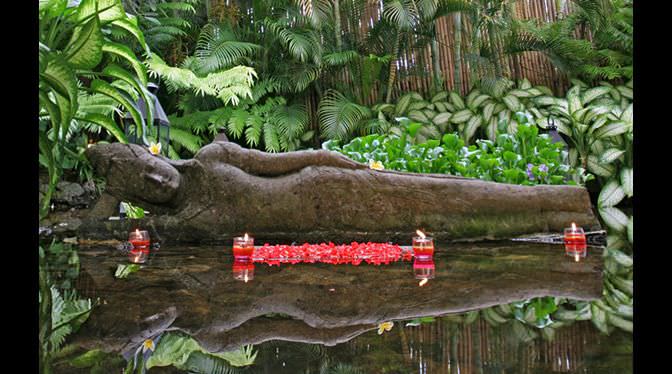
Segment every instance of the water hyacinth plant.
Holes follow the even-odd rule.
[[[342,153],[356,161],[368,164],[381,163],[384,169],[422,173],[442,173],[499,182],[528,185],[541,184],[575,184],[576,182],[567,178],[575,171],[565,161],[567,156],[562,144],[554,143],[548,135],[538,133],[537,125],[521,122],[513,134],[498,134],[496,140],[477,140],[475,145],[466,146],[464,140],[456,133],[445,134],[441,141],[432,139],[420,144],[414,144],[414,140],[420,128],[418,124],[406,119],[402,121],[401,135],[373,135],[357,138],[342,146],[335,141],[325,142],[322,148]]]

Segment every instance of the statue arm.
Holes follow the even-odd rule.
[[[196,157],[212,161],[224,162],[241,169],[250,174],[261,176],[278,176],[297,172],[306,167],[313,166],[327,166],[351,170],[369,168],[364,164],[356,162],[339,153],[323,150],[300,151],[274,154],[251,149],[247,149],[230,142],[215,142],[208,146],[213,148],[206,151],[205,147]]]

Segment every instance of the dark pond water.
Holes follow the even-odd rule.
[[[80,248],[81,275],[77,286],[83,296],[101,300],[89,319],[71,341],[85,349],[101,349],[131,357],[147,338],[158,339],[159,349],[163,335],[177,333],[193,338],[204,352],[217,353],[234,351],[246,347],[256,354],[246,367],[212,367],[202,372],[300,373],[632,373],[632,335],[617,330],[607,336],[595,329],[590,321],[579,321],[556,329],[553,339],[521,335],[510,321],[495,326],[481,317],[465,321],[466,312],[541,296],[552,296],[578,300],[598,299],[602,292],[602,248],[590,249],[587,257],[579,262],[565,256],[563,246],[529,243],[498,242],[439,246],[433,260],[433,277],[422,284],[418,275],[432,266],[419,266],[411,261],[398,261],[386,265],[301,263],[276,266],[258,263],[253,268],[234,265],[230,247],[163,247],[138,271],[123,279],[113,277],[117,265],[129,263],[117,250],[107,247]],[[173,367],[152,367],[150,373],[187,372]],[[392,327],[379,333],[379,328],[383,322],[393,322]]]

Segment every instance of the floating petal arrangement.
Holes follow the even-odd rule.
[[[331,242],[327,243],[313,244],[305,243],[301,245],[271,245],[267,243],[260,247],[256,248],[252,257],[254,262],[264,262],[270,265],[279,265],[284,262],[294,264],[302,262],[311,263],[320,262],[334,264],[348,264],[358,265],[363,262],[376,265],[387,264],[401,260],[411,260],[413,256],[412,251],[404,249],[396,244],[367,242],[363,243],[353,242],[349,244],[343,244],[337,245]]]

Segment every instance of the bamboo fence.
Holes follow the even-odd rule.
[[[414,367],[416,373],[455,374],[511,373],[528,374],[543,372],[581,372],[587,365],[586,361],[592,353],[595,345],[609,338],[602,335],[588,322],[578,322],[556,330],[555,337],[550,341],[539,338],[527,343],[516,340],[510,328],[492,327],[481,317],[471,324],[458,324],[438,317],[435,322],[414,327],[405,327],[400,340],[404,364],[408,367]],[[347,343],[351,354],[360,354],[372,349],[355,339]],[[396,341],[403,332],[396,331],[390,339]]]
[[[483,70],[484,67],[464,56],[471,52],[470,37],[473,28],[465,14],[462,18],[460,73],[460,87],[456,87],[454,63],[455,57],[455,27],[453,15],[449,14],[436,20],[436,31],[438,46],[440,72],[443,80],[443,89],[459,91],[462,95],[468,93],[477,77],[473,74]],[[419,37],[413,36],[406,40],[404,45],[408,47],[401,50],[397,59],[393,62],[396,66],[398,78],[394,84],[393,98],[411,90],[426,96],[431,93],[433,86],[433,70],[430,46],[418,49]],[[524,52],[516,55],[503,56],[500,60],[503,74],[512,79],[527,78],[532,84],[548,86],[557,94],[562,95],[569,85],[569,81],[549,60],[542,52]],[[528,20],[533,19],[540,23],[552,22],[571,11],[571,2],[558,2],[554,0],[519,0],[514,3],[514,18]],[[382,0],[370,0],[365,10],[357,21],[349,20],[342,27],[344,33],[354,33],[354,40],[361,40],[367,32],[382,16]],[[386,82],[379,82],[373,88],[362,104],[371,105],[381,100],[381,93]],[[353,82],[346,71],[341,71],[331,78],[335,81]],[[480,35],[482,43],[489,43],[488,34],[484,32]],[[501,49],[501,40],[497,45]],[[359,24],[359,29],[352,27]]]

